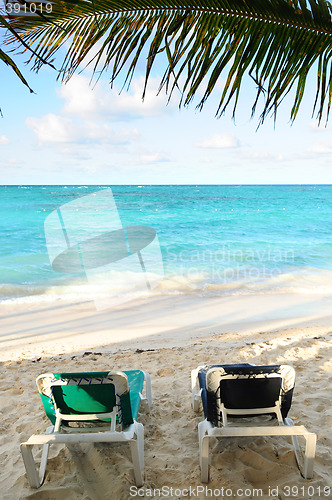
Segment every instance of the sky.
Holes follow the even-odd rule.
[[[243,87],[235,122],[232,118],[232,108],[227,109],[226,115],[217,120],[215,114],[223,83],[222,79],[201,112],[195,110],[195,105],[179,109],[179,95],[174,95],[169,104],[164,93],[157,96],[158,84],[163,73],[161,65],[156,67],[149,84],[146,99],[142,102],[145,65],[141,64],[134,76],[129,91],[120,91],[123,81],[121,77],[111,90],[106,73],[96,85],[91,85],[91,73],[87,71],[77,74],[65,85],[56,80],[56,71],[45,67],[36,75],[24,64],[24,56],[13,56],[35,93],[31,94],[10,69],[0,62],[0,105],[3,115],[0,119],[0,185],[29,184],[49,185],[54,184],[105,185],[128,184],[140,185],[153,184],[332,184],[332,123],[326,127],[324,122],[319,127],[311,115],[315,92],[315,74],[309,75],[308,88],[298,117],[292,126],[289,119],[292,101],[289,97],[281,104],[276,125],[271,117],[257,130],[259,113],[251,120],[251,107],[255,90],[254,83],[248,80]]]

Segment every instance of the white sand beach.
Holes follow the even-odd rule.
[[[287,363],[295,367],[297,377],[290,417],[298,424],[302,424],[318,435],[314,478],[309,481],[303,480],[297,468],[291,444],[286,438],[255,438],[227,439],[212,444],[209,491],[194,490],[197,498],[223,498],[215,493],[223,488],[234,498],[294,499],[329,498],[324,487],[332,487],[331,427],[332,421],[331,394],[332,372],[331,350],[332,332],[332,298],[325,295],[291,295],[208,297],[158,297],[125,304],[113,310],[97,312],[91,302],[69,304],[63,301],[19,304],[12,302],[3,303],[0,308],[1,330],[1,390],[0,399],[1,421],[1,497],[5,500],[31,499],[48,500],[119,500],[131,498],[135,491],[129,451],[126,446],[100,446],[82,445],[73,447],[55,446],[51,448],[45,483],[38,491],[29,488],[18,446],[33,433],[43,432],[48,425],[35,384],[36,376],[47,371],[73,371],[141,368],[149,372],[152,378],[153,407],[149,415],[142,404],[139,419],[145,426],[145,485],[138,498],[152,498],[151,490],[164,488],[169,498],[188,498],[187,489],[201,487],[197,435],[197,425],[203,418],[203,414],[195,414],[191,408],[190,371],[201,364],[249,362],[259,364]]]

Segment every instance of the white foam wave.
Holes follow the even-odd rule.
[[[298,294],[332,294],[332,271],[312,269],[307,268],[291,273],[256,280],[240,279],[232,281],[212,281],[206,273],[167,275],[163,278],[154,276],[154,282],[160,282],[151,291],[134,275],[127,272],[117,276],[117,280],[101,280],[94,285],[79,281],[58,285],[18,285],[4,284],[0,285],[0,303],[21,303],[50,302],[60,300],[73,302],[90,301],[107,297],[119,298],[127,296],[131,298],[154,295],[155,296],[189,295],[206,296],[220,296],[287,293]]]

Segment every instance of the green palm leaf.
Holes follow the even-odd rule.
[[[140,60],[145,57],[146,75],[143,97],[151,71],[157,60],[165,65],[164,72],[160,85],[171,96],[176,88],[181,92],[180,104],[188,106],[203,89],[198,106],[201,110],[222,76],[225,80],[216,113],[219,117],[232,103],[234,115],[242,87],[247,84],[248,75],[255,81],[256,93],[252,107],[253,114],[258,103],[262,103],[261,122],[271,112],[276,118],[278,106],[289,92],[293,89],[294,99],[290,115],[294,121],[301,104],[306,86],[308,72],[312,69],[317,73],[317,88],[314,104],[318,119],[322,119],[324,111],[328,120],[331,105],[332,85],[332,30],[331,5],[324,0],[234,0],[124,0],[53,0],[52,12],[44,17],[18,17],[11,21],[12,27],[18,30],[23,41],[36,52],[30,58],[34,69],[38,70],[45,61],[50,62],[61,47],[66,51],[59,72],[61,78],[66,82],[89,57],[96,43],[101,44],[98,53],[89,61],[96,76],[109,69],[112,83],[125,70],[125,82],[129,83]]]
[[[27,86],[29,88],[30,92],[33,92],[29,85],[17,66],[11,58],[0,48],[0,61],[4,62],[7,66],[11,67],[23,84]],[[8,23],[4,17],[0,14],[0,28],[3,27],[1,28],[11,29],[10,25]],[[1,109],[0,112],[1,114]]]

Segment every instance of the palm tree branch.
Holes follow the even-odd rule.
[[[21,39],[30,47],[34,46],[33,68],[38,70],[42,64],[35,54],[47,62],[69,40],[70,46],[66,53],[59,73],[64,81],[68,80],[86,59],[95,43],[102,43],[98,53],[88,63],[94,62],[93,72],[100,74],[111,67],[111,83],[121,74],[126,71],[125,82],[129,85],[140,58],[147,48],[146,71],[143,98],[151,72],[159,53],[164,55],[165,72],[161,80],[159,91],[164,87],[170,98],[176,88],[181,90],[180,104],[189,105],[202,87],[206,88],[197,106],[200,110],[225,72],[226,77],[216,114],[220,117],[233,100],[233,116],[246,75],[250,75],[257,85],[257,93],[252,109],[254,114],[260,96],[264,96],[265,101],[261,117],[261,122],[271,112],[276,116],[278,106],[296,84],[293,106],[291,110],[291,120],[296,117],[304,94],[308,72],[317,62],[317,88],[314,105],[320,121],[325,105],[328,118],[331,104],[332,78],[330,61],[332,48],[332,30],[331,5],[324,0],[258,0],[249,4],[244,0],[235,0],[230,8],[227,0],[195,0],[191,2],[172,0],[162,2],[154,0],[133,0],[121,2],[114,0],[76,0],[74,4],[69,0],[55,0],[49,23],[43,19],[17,18],[12,21],[12,28],[20,31]]]
[[[43,64],[47,64],[54,68],[55,70],[55,67],[51,64],[45,60],[39,55],[25,42],[24,38],[19,35],[16,30],[12,27],[10,23],[8,23],[6,19],[2,16],[0,16],[1,17],[0,24],[4,27],[13,35],[13,39],[18,41],[28,50],[35,56],[41,60],[39,61]]]
[[[27,81],[11,57],[0,48],[0,61],[1,61],[11,68],[24,85],[28,88],[31,93],[33,93],[32,89],[29,85]],[[0,27],[3,27],[7,29],[12,28],[10,27],[8,28],[8,24],[5,18],[0,14]],[[0,107],[0,116],[2,116],[2,112]]]
[[[30,87],[28,83],[12,59],[1,49],[0,50],[0,60],[4,62],[7,66],[10,66],[23,83],[28,87],[31,93],[33,93],[33,91]]]
[[[199,8],[195,8],[195,12],[202,13],[222,15],[232,17],[236,19],[247,19],[270,23],[280,26],[284,26],[297,28],[316,33],[332,34],[332,27],[319,27],[313,24],[312,19],[309,23],[287,20],[283,20],[277,17],[271,16],[262,16],[255,14],[245,13],[230,9],[225,9]],[[98,22],[98,18],[106,13],[127,14],[137,14],[151,12],[155,12],[157,8],[145,9],[122,9],[120,8],[115,10],[107,9],[104,11],[98,12],[95,6],[93,12],[78,15],[82,19],[86,18],[89,19],[93,18],[97,25]],[[77,11],[75,9],[69,16],[68,14],[59,16],[59,20],[63,21],[69,18],[77,16]],[[179,7],[168,7],[164,6],[163,10],[169,14],[173,12],[179,13]],[[49,15],[47,16],[41,16],[46,22],[52,22],[53,15]],[[180,9],[189,14],[193,11],[190,9],[184,7]],[[24,26],[29,26],[29,20],[28,19],[24,20]],[[18,29],[20,24],[16,23]],[[30,2],[23,2],[28,5]],[[33,23],[35,24],[36,20],[34,19]],[[19,20],[18,16],[15,20]],[[59,23],[56,23],[59,27]],[[90,1],[95,5],[94,2]]]

